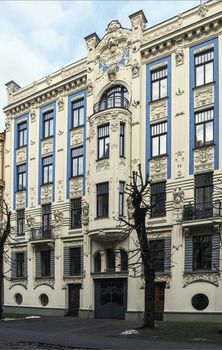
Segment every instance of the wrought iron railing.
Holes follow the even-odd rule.
[[[222,203],[220,200],[216,200],[211,202],[199,203],[184,205],[183,212],[183,220],[192,220],[208,218],[213,217],[218,217],[222,216]]]
[[[30,241],[42,240],[46,240],[54,238],[54,227],[52,226],[43,226],[39,228],[32,228],[31,231],[30,237]]]
[[[129,103],[128,99],[122,96],[113,96],[103,99],[95,104],[94,107],[94,113],[95,113],[111,108],[121,108],[128,109],[129,105]]]

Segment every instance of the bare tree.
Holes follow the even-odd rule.
[[[0,319],[2,319],[3,315],[3,284],[5,275],[4,270],[4,260],[8,261],[8,256],[5,250],[5,245],[7,244],[10,237],[10,223],[11,213],[8,206],[4,200],[2,200],[1,203],[0,209],[2,218],[6,219],[4,224],[2,224],[2,227],[0,231]]]

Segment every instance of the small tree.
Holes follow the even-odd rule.
[[[2,223],[2,228],[0,230],[0,319],[2,319],[3,315],[3,292],[4,272],[4,259],[8,260],[7,254],[5,251],[5,246],[7,243],[10,236],[10,223],[11,213],[8,207],[8,206],[4,200],[2,200],[1,203],[0,209],[2,218],[4,217],[6,220],[3,228],[3,224]]]

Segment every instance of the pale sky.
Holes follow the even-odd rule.
[[[2,109],[6,104],[6,94],[5,83],[13,80],[22,87],[23,87],[73,62],[86,56],[86,51],[84,37],[94,32],[101,38],[105,35],[105,30],[109,22],[114,19],[118,19],[123,27],[130,27],[129,15],[139,10],[143,10],[148,20],[148,26],[152,26],[200,4],[200,0],[161,0],[107,1],[103,0],[81,1],[33,1],[28,0],[24,1],[0,1],[0,131],[4,130],[4,114]]]

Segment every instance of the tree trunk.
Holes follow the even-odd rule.
[[[0,250],[0,319],[4,318],[3,317],[3,277],[4,279],[3,272],[3,252],[4,251]]]

